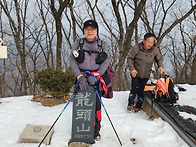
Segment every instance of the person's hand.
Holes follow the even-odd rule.
[[[97,84],[98,78],[93,76],[94,75],[90,75],[87,79],[87,80],[89,83],[89,85],[94,85],[96,82]]]
[[[89,84],[87,82],[86,78],[83,76],[81,76],[78,80],[80,89],[83,90],[85,90],[89,88]]]
[[[132,77],[136,77],[137,73],[138,74],[137,70],[132,70],[131,73]]]
[[[163,74],[164,70],[162,67],[159,67],[158,70],[160,74]]]

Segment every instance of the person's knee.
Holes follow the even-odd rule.
[[[133,87],[132,90],[133,93],[138,94],[139,90],[139,87],[137,86],[135,87]]]

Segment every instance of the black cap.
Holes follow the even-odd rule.
[[[90,26],[96,29],[97,29],[97,34],[98,32],[98,25],[96,21],[94,20],[88,20],[84,23],[83,32],[84,30],[84,29]]]

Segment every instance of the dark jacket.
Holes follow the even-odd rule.
[[[138,74],[137,76],[141,78],[149,78],[151,71],[152,66],[153,64],[154,59],[158,65],[158,67],[163,67],[163,64],[162,57],[158,48],[154,46],[150,49],[149,50],[145,50],[142,43],[141,43],[138,45],[133,46],[129,53],[127,62],[129,67],[130,71],[135,70],[137,70]]]

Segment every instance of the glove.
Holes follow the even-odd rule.
[[[87,80],[90,86],[91,85],[95,85],[93,84],[97,83],[98,79],[99,80],[98,78],[93,76],[94,75],[90,75],[87,79]],[[94,79],[95,77],[96,79],[97,80]]]
[[[83,76],[81,76],[78,80],[80,89],[83,90],[85,90],[89,88],[89,84],[87,82],[86,78]]]

